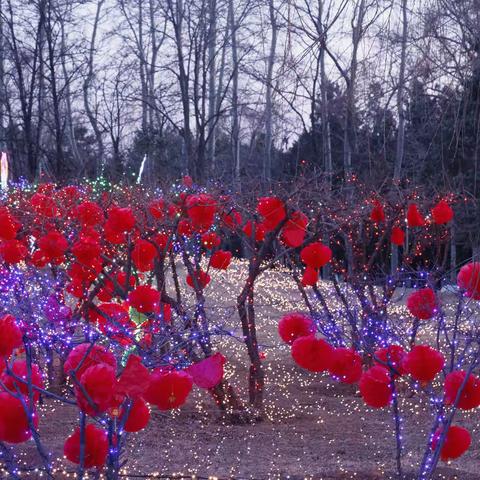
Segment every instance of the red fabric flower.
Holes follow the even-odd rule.
[[[19,240],[14,239],[12,240],[5,241],[0,244],[0,254],[5,263],[10,264],[16,264],[24,260],[27,256],[28,252],[26,246]]]
[[[90,343],[83,343],[73,348],[69,354],[64,364],[64,370],[66,374],[70,374],[71,371],[76,371],[76,378],[80,379],[85,371],[91,366],[104,363],[110,366],[115,370],[117,366],[117,362],[113,354],[104,347],[96,344],[92,346]]]
[[[439,225],[448,223],[453,219],[454,213],[452,209],[445,200],[441,200],[432,208],[431,212],[434,223]]]
[[[232,253],[228,251],[218,250],[210,256],[210,261],[209,266],[215,269],[226,270],[230,264],[232,257]]]
[[[388,347],[384,347],[376,350],[374,355],[381,361],[385,363],[384,367],[389,368],[385,365],[390,364],[396,371],[395,376],[402,375],[406,373],[403,365],[403,360],[406,354],[405,350],[401,346],[397,345],[389,345]]]
[[[437,310],[437,302],[436,298],[435,293],[431,288],[424,288],[415,291],[410,294],[407,300],[407,307],[410,313],[415,317],[422,320],[427,320],[432,318],[435,314]]]
[[[211,279],[210,275],[202,270],[199,270],[194,273],[194,277],[193,277],[189,274],[187,275],[186,280],[187,284],[192,288],[196,288],[196,284],[199,288],[203,289],[208,285]],[[195,277],[195,282],[194,280]]]
[[[353,384],[358,382],[362,375],[362,358],[357,352],[349,348],[339,347],[333,350],[332,360],[329,369],[330,374],[341,382],[348,384]]]
[[[448,430],[445,440],[440,453],[441,460],[446,461],[458,458],[464,454],[469,449],[471,442],[471,437],[469,432],[465,428],[453,425]],[[438,429],[435,434],[432,440],[432,450],[436,450],[443,429]]]
[[[332,257],[332,253],[331,249],[327,246],[319,242],[315,242],[308,245],[301,250],[300,256],[303,263],[309,267],[317,269],[322,267],[330,261]]]
[[[418,210],[418,206],[417,205],[413,203],[409,205],[407,213],[407,222],[408,226],[412,228],[415,227],[421,227],[425,225],[425,220]]]
[[[222,216],[222,220],[227,228],[234,230],[234,229],[242,224],[242,218],[241,214],[237,211],[235,210],[231,210],[231,211],[227,213]]]
[[[99,224],[103,222],[104,218],[104,214],[102,209],[97,203],[90,201],[84,201],[77,206],[74,211],[74,214],[82,226],[86,227],[90,226],[94,226]]]
[[[393,227],[391,232],[391,236],[390,239],[392,244],[399,246],[403,246],[405,241],[405,233],[401,228],[397,227]]]
[[[457,406],[461,409],[466,410],[477,408],[480,404],[480,379],[474,375],[470,374],[460,395],[460,398]],[[445,403],[448,405],[453,405],[456,399],[458,392],[464,381],[467,373],[466,371],[454,371],[446,375],[444,387],[445,395]]]
[[[457,284],[459,288],[466,291],[466,295],[476,300],[480,300],[480,262],[471,262],[461,268],[458,274],[457,279]]]
[[[93,467],[102,468],[105,464],[108,453],[108,437],[106,432],[92,424],[88,424],[85,429],[84,459],[84,468],[88,469]],[[77,428],[73,434],[65,440],[64,449],[64,454],[69,461],[76,464],[80,464],[81,433],[80,428]]]
[[[211,227],[214,221],[214,218],[217,207],[217,203],[213,197],[207,194],[197,194],[193,195],[189,195],[186,200],[185,204],[186,204],[187,213],[195,229],[199,231],[206,231]]]
[[[135,266],[139,271],[143,272],[152,270],[154,266],[154,261],[157,255],[157,251],[154,245],[148,241],[143,239],[140,239],[135,243],[135,247],[132,251],[132,260]]]
[[[257,212],[264,218],[263,224],[268,232],[275,229],[279,223],[283,221],[286,217],[286,213],[284,203],[280,198],[276,197],[263,197],[258,200],[257,208]]]
[[[381,203],[377,200],[373,201],[373,207],[370,216],[371,221],[374,223],[381,223],[385,221],[385,214],[384,209]]]
[[[7,391],[16,393],[18,388],[21,393],[27,397],[29,394],[28,385],[15,378],[15,376],[25,381],[28,379],[28,370],[26,360],[16,360],[11,367],[11,374],[6,371],[4,371],[1,377]],[[31,364],[31,385],[44,389],[44,385],[41,373],[37,364]],[[34,390],[34,401],[36,402],[39,400],[40,394],[37,390]]]
[[[291,345],[297,338],[315,333],[315,325],[312,319],[308,316],[301,313],[294,312],[283,316],[278,325],[278,332],[283,341]]]
[[[308,266],[307,266],[303,274],[301,282],[304,287],[307,286],[315,286],[318,281],[319,276],[318,271],[318,270],[312,267]]]
[[[160,292],[154,288],[146,285],[142,285],[135,288],[128,296],[128,300],[131,306],[141,313],[149,313],[158,311],[160,304]]]
[[[134,433],[142,430],[148,425],[150,418],[150,411],[149,407],[143,398],[139,397],[134,400],[132,405],[128,413],[128,416],[124,428],[126,432]]]
[[[94,416],[101,414],[107,411],[113,404],[116,380],[115,370],[112,366],[103,363],[91,366],[85,370],[80,379],[80,383],[90,399],[95,405],[95,407],[88,401],[88,397],[85,396],[81,388],[75,386],[75,394],[78,406],[85,413]]]
[[[130,232],[134,228],[136,221],[135,217],[131,208],[127,207],[123,208],[117,207],[113,207],[108,210],[108,214],[107,223],[110,228],[115,232],[120,233]]]
[[[294,212],[286,223],[282,230],[282,241],[288,246],[294,248],[298,247],[302,245],[304,241],[306,233],[306,228],[308,224],[308,219],[302,212]]]
[[[360,392],[365,403],[366,404],[374,408],[382,408],[390,404],[393,395],[392,390],[390,373],[388,369],[380,365],[376,365],[362,374],[359,384]]]
[[[11,314],[7,314],[0,318],[0,357],[5,357],[3,356],[9,357],[12,353],[15,348],[22,346],[22,333],[15,319]],[[0,360],[3,364],[3,359]]]
[[[200,388],[209,389],[213,388],[221,382],[224,374],[224,369],[223,367],[226,362],[225,356],[218,352],[213,355],[202,360],[190,366],[187,371],[191,376],[195,384]]]
[[[191,376],[187,372],[173,370],[173,371],[156,370],[152,375],[150,385],[145,395],[147,402],[156,406],[161,410],[167,410],[177,408],[184,404],[193,386],[193,381]]]
[[[53,218],[58,216],[59,211],[54,199],[50,196],[42,193],[36,193],[31,197],[30,202],[36,213],[42,216],[49,218]]]
[[[194,230],[194,228],[191,221],[187,219],[181,219],[178,223],[177,227],[177,231],[178,235],[189,237],[193,234]]]
[[[160,232],[152,238],[155,244],[159,247],[163,254],[166,250],[167,249],[167,245],[169,245],[171,235],[167,233],[163,232]]]
[[[68,270],[68,273],[71,278],[79,283],[86,282],[90,284],[95,280],[102,269],[102,265],[101,260],[97,259],[98,260],[92,260],[88,265],[77,263],[73,263]]]
[[[20,399],[15,397],[8,393],[4,392],[0,392],[0,441],[16,444],[25,442],[31,438],[31,431],[29,427],[27,414]],[[33,423],[36,428],[38,425],[38,417],[34,412]],[[28,399],[25,400],[28,405]]]
[[[430,383],[443,368],[445,360],[443,355],[437,350],[429,346],[423,345],[418,345],[413,347],[411,351],[405,356],[403,364],[405,371],[411,375],[416,380],[426,384]]]
[[[204,233],[201,237],[201,243],[203,247],[209,250],[213,249],[219,246],[220,246],[221,240],[219,236],[213,232],[207,232],[209,233]]]
[[[291,350],[292,357],[298,366],[313,372],[322,372],[326,370],[330,367],[332,359],[333,347],[324,340],[315,338],[314,334],[310,335],[297,338],[293,343]]]

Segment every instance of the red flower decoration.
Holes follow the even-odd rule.
[[[312,372],[322,372],[326,370],[330,367],[332,360],[333,347],[324,340],[315,338],[314,334],[297,338],[292,344],[291,353],[292,357],[297,364],[301,367]]]
[[[150,213],[154,218],[158,220],[162,220],[164,216],[165,206],[165,201],[162,199],[158,199],[153,201],[149,204],[148,209]]]
[[[407,300],[407,307],[410,313],[415,317],[422,320],[427,320],[432,318],[435,314],[437,310],[437,300],[434,291],[430,288],[425,288],[414,291],[410,294]]]
[[[452,220],[454,216],[454,213],[452,209],[445,200],[441,200],[432,208],[431,212],[434,223],[439,225],[446,224]]]
[[[308,245],[301,250],[300,256],[303,263],[309,267],[317,269],[322,267],[330,261],[332,257],[332,253],[331,249],[327,246],[319,242],[315,242]]]
[[[0,441],[16,444],[25,442],[31,438],[31,431],[29,426],[27,414],[20,399],[13,396],[9,393],[4,392],[0,392]],[[33,423],[36,428],[38,425],[38,417],[34,412],[33,419]],[[28,399],[24,401],[28,403]]]
[[[146,285],[142,285],[137,287],[132,291],[128,294],[128,300],[131,306],[141,313],[149,313],[158,311],[160,304],[160,292],[154,288]]]
[[[393,394],[391,384],[391,378],[389,370],[383,366],[377,365],[363,373],[359,383],[360,392],[365,403],[366,404],[374,408],[382,408],[390,404]]]
[[[85,429],[84,460],[84,467],[87,469],[94,467],[98,468],[102,468],[105,464],[108,452],[108,438],[106,432],[92,424],[88,424]],[[73,434],[65,440],[64,449],[64,454],[69,461],[76,464],[80,464],[81,435],[80,428],[77,428]]]
[[[257,242],[261,242],[264,240],[266,233],[266,229],[264,225],[259,223],[255,223],[250,220],[248,221],[247,221],[243,229],[244,234],[250,239],[251,238],[253,233],[253,228],[255,228],[255,241]]]
[[[194,228],[191,221],[187,219],[182,219],[178,222],[177,231],[178,235],[189,237],[193,234],[194,230]]]
[[[470,374],[460,395],[459,401],[457,405],[459,409],[468,410],[476,408],[480,405],[480,379],[474,375]],[[444,387],[445,395],[445,403],[448,405],[453,405],[456,399],[458,392],[464,381],[467,373],[466,371],[454,371],[446,375]]]
[[[187,372],[173,370],[166,372],[161,370],[152,373],[150,385],[145,395],[147,402],[156,406],[161,410],[167,410],[177,408],[184,404],[193,386],[193,381],[191,376]]]
[[[457,277],[457,284],[459,288],[466,291],[466,295],[476,300],[480,300],[480,262],[472,262],[468,264],[463,266],[460,270]]]
[[[425,225],[425,220],[418,210],[418,206],[415,204],[410,204],[408,208],[407,215],[407,222],[408,226],[412,228],[415,227],[421,227]]]
[[[312,319],[305,314],[294,312],[283,316],[278,325],[278,332],[283,341],[291,345],[297,338],[315,333],[315,325]]]
[[[465,428],[453,425],[448,430],[445,440],[440,453],[440,458],[444,461],[452,460],[460,457],[469,449],[471,442],[471,437],[469,432]],[[443,429],[438,429],[435,434],[432,440],[432,450],[436,450]]]
[[[10,213],[7,208],[1,206],[0,211],[0,240],[13,240],[16,236],[21,227],[21,225]]]
[[[143,365],[139,356],[132,354],[130,354],[128,358],[127,363],[122,373],[118,379],[116,390],[116,394],[122,396],[127,396],[131,398],[136,398],[144,395],[150,384],[150,374],[147,368]]]
[[[443,368],[445,361],[444,356],[437,350],[429,346],[423,345],[418,345],[413,347],[411,351],[405,356],[403,364],[405,371],[411,375],[415,380],[426,384],[430,383]]]
[[[42,216],[49,218],[55,218],[58,214],[58,208],[56,204],[54,199],[50,196],[42,193],[36,193],[31,197],[30,202],[36,213]]]
[[[0,357],[6,357],[10,356],[14,349],[22,346],[22,333],[16,322],[16,320],[11,314],[7,314],[0,318]],[[3,359],[0,360],[3,364]]]
[[[360,379],[362,375],[362,358],[357,352],[349,348],[341,347],[333,349],[333,354],[331,364],[328,372],[342,383],[351,384],[357,383]]]
[[[90,237],[83,237],[74,244],[72,248],[72,253],[76,258],[78,262],[84,265],[89,265],[93,263],[100,262],[100,257],[102,250],[101,245],[94,239]]]
[[[202,360],[190,366],[187,371],[191,376],[195,384],[200,388],[209,389],[213,388],[221,382],[224,374],[224,369],[223,367],[226,362],[225,356],[218,352],[213,355]]]
[[[52,230],[38,240],[38,245],[43,254],[48,260],[48,262],[54,261],[57,259],[62,259],[69,246],[67,240],[59,231]]]
[[[210,256],[210,261],[209,266],[215,269],[226,270],[230,264],[232,257],[232,253],[228,251],[218,250]]]
[[[285,206],[283,201],[277,197],[263,197],[258,200],[257,208],[257,212],[264,218],[263,224],[266,230],[269,231],[274,230],[280,222],[284,220],[286,216]]]

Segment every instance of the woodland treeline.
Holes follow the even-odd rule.
[[[480,4],[479,0],[113,0],[0,0],[0,112],[2,149],[9,151],[12,178],[37,179],[43,177],[65,180],[99,176],[134,181],[144,161],[143,181],[153,183],[187,173],[202,183],[212,178],[239,185],[253,178],[265,182],[290,181],[301,175],[322,176],[334,186],[353,176],[378,189],[391,179],[422,185],[433,191],[451,191],[478,198],[480,50]]]

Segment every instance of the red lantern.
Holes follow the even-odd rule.
[[[195,384],[200,388],[209,389],[213,388],[221,382],[224,374],[224,369],[223,367],[226,361],[225,357],[220,353],[218,352],[213,355],[198,362],[188,367],[188,372],[191,376]]]
[[[329,371],[331,375],[342,383],[351,384],[357,383],[360,379],[362,375],[362,358],[357,352],[349,348],[341,347],[333,349],[333,355]]]
[[[201,243],[204,248],[210,250],[220,246],[221,240],[219,236],[213,232],[207,232],[209,233],[204,233],[201,237]]]
[[[332,259],[332,254],[331,249],[327,246],[319,242],[315,242],[308,245],[302,249],[300,254],[302,262],[309,267],[317,269],[322,267],[328,263]]]
[[[443,368],[445,360],[443,355],[437,350],[429,346],[423,345],[418,345],[413,347],[411,351],[405,356],[403,363],[406,372],[410,374],[415,380],[426,384],[430,383]]]
[[[1,377],[3,383],[7,391],[16,393],[18,391],[25,396],[28,397],[29,393],[28,384],[28,369],[26,360],[16,360],[11,367],[11,372],[4,371]],[[44,385],[41,372],[37,364],[32,364],[31,367],[31,380],[30,378],[31,385],[43,389]],[[33,389],[33,397],[35,402],[38,402],[40,395],[38,390]],[[22,379],[25,383],[24,383],[14,377]]]
[[[31,438],[31,432],[26,411],[25,410],[21,400],[13,396],[9,393],[4,392],[0,392],[0,441],[16,444],[25,442]],[[33,423],[35,427],[38,427],[38,417],[34,412],[33,417]],[[25,404],[28,405],[28,399],[25,399]]]
[[[152,287],[146,285],[142,285],[137,287],[132,291],[128,294],[128,300],[131,306],[141,313],[149,313],[158,311],[160,304],[160,292]]]
[[[440,453],[441,460],[446,461],[458,458],[464,454],[469,449],[471,442],[471,437],[469,432],[465,428],[453,425],[448,428],[445,440]],[[432,449],[435,450],[439,441],[440,437],[442,433],[442,429],[438,429],[435,434],[432,441]]]
[[[305,314],[294,312],[283,316],[278,325],[278,332],[283,341],[291,345],[297,338],[315,333],[315,325],[312,319]]]
[[[22,344],[22,333],[16,322],[16,320],[11,314],[7,314],[0,318],[0,356],[6,357],[10,356],[14,349],[20,347]],[[3,364],[3,359],[0,360]]]
[[[263,197],[258,200],[257,208],[257,212],[264,218],[263,224],[268,232],[269,231],[274,230],[280,222],[281,222],[285,219],[286,215],[285,207],[283,201],[277,197]]]
[[[79,221],[82,226],[94,226],[103,222],[104,218],[104,214],[102,209],[97,203],[90,201],[84,201],[77,206],[74,211],[74,215]]]
[[[480,300],[480,262],[472,262],[468,264],[463,266],[460,270],[457,277],[457,284],[460,289],[465,290],[467,296],[472,298],[476,300]]]
[[[281,237],[283,242],[289,247],[295,248],[301,246],[304,241],[306,233],[306,229],[308,222],[308,218],[301,212],[294,212],[286,223],[282,230],[282,234]]]
[[[452,220],[454,216],[454,213],[452,209],[445,200],[441,200],[432,208],[431,212],[434,223],[439,225],[446,224]]]
[[[384,209],[380,202],[378,200],[374,200],[373,203],[373,207],[370,216],[371,221],[374,223],[381,223],[385,221],[385,214]]]
[[[437,310],[437,302],[436,298],[435,293],[431,288],[424,288],[413,292],[410,294],[407,300],[407,307],[410,313],[415,317],[422,320],[427,320],[432,318],[436,314]]]
[[[210,264],[209,262],[210,267],[215,269],[226,270],[230,264],[232,257],[232,252],[219,250],[213,254],[210,258]]]
[[[64,364],[64,370],[66,374],[70,374],[70,372],[75,371],[76,377],[79,380],[87,369],[93,365],[101,364],[104,363],[110,366],[115,370],[117,366],[117,362],[113,354],[105,349],[105,347],[99,345],[87,343],[83,343],[74,347],[68,356]]]
[[[193,386],[193,381],[191,376],[187,372],[173,370],[165,372],[160,370],[152,373],[150,385],[145,394],[145,399],[151,404],[155,405],[161,410],[167,410],[177,408],[184,404]]]
[[[388,369],[387,365],[393,367],[395,370],[395,376],[402,375],[406,373],[403,365],[403,360],[406,354],[406,353],[402,347],[398,345],[389,345],[388,347],[384,347],[376,350],[374,356],[379,360],[385,364],[381,364]]]
[[[133,251],[132,249],[132,260],[134,264],[138,271],[143,272],[152,270],[154,265],[154,260],[157,255],[157,251],[154,245],[148,241],[143,239],[140,239],[136,241]]]
[[[403,246],[405,241],[405,233],[401,228],[397,227],[393,227],[392,230],[390,239],[393,244],[399,246]]]
[[[113,207],[108,210],[108,215],[107,222],[108,226],[113,232],[122,233],[130,232],[134,228],[136,221],[135,217],[131,208],[127,207],[123,208],[117,207]]]
[[[480,379],[474,375],[470,374],[459,397],[458,408],[465,410],[470,410],[480,406]],[[458,392],[464,382],[467,371],[454,371],[446,375],[444,387],[445,395],[445,403],[448,405],[454,405]]]
[[[307,286],[315,286],[318,281],[319,276],[318,271],[318,270],[312,267],[308,266],[305,269],[301,282],[304,287]]]
[[[130,409],[128,415],[124,428],[126,432],[132,433],[141,431],[147,426],[150,419],[150,410],[147,404],[143,398],[139,397],[134,400]]]
[[[393,396],[391,384],[391,378],[389,370],[382,366],[377,365],[363,373],[359,383],[360,392],[365,403],[366,404],[374,408],[382,408],[390,404]]]
[[[83,467],[87,469],[94,467],[98,468],[102,468],[105,464],[108,452],[108,438],[106,432],[92,424],[86,426],[84,434],[85,438],[84,443]],[[69,461],[76,464],[80,464],[81,437],[81,433],[78,427],[73,434],[65,440],[64,449],[64,454]]]
[[[199,231],[206,231],[212,226],[217,207],[217,203],[213,197],[207,194],[196,194],[188,196],[185,203],[188,215],[195,229]]]
[[[197,288],[204,289],[209,283],[211,279],[210,275],[202,270],[199,270],[194,273],[194,277],[193,277],[189,274],[187,275],[186,280],[187,284],[192,288]]]
[[[299,366],[312,372],[322,372],[328,369],[331,366],[333,349],[325,340],[316,338],[313,333],[312,335],[304,336],[298,338],[293,342],[291,352],[292,357],[297,364]]]
[[[415,227],[421,227],[425,225],[425,220],[418,210],[418,206],[415,204],[410,204],[407,213],[407,222],[408,226],[412,228]]]

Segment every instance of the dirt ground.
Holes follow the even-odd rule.
[[[289,348],[280,343],[276,330],[277,321],[284,312],[303,308],[299,294],[293,289],[287,276],[281,272],[269,272],[260,284],[256,298],[260,339],[265,357],[264,364],[267,376],[266,399],[267,420],[253,425],[230,425],[223,421],[212,400],[205,391],[195,390],[186,405],[179,410],[163,414],[154,409],[148,429],[130,438],[131,451],[125,469],[125,478],[133,478],[137,475],[157,473],[168,477],[194,475],[208,477],[251,479],[279,478],[284,479],[354,479],[369,480],[395,478],[395,448],[393,415],[389,409],[374,410],[365,408],[355,388],[335,383],[325,375],[311,374],[296,367],[290,356]],[[402,458],[407,479],[413,478],[424,451],[431,424],[431,416],[425,401],[417,396],[411,396],[405,386],[401,401],[403,434],[405,445]],[[243,277],[243,270],[237,266],[226,272],[218,274],[208,289],[207,301],[210,315],[235,335],[239,335],[236,313],[233,306],[239,282]],[[439,466],[437,479],[479,480],[480,454],[480,424],[478,412],[468,413],[459,413],[455,423],[468,427],[473,437],[472,447],[460,460]],[[42,407],[40,434],[52,450],[54,458],[61,458],[64,440],[77,423],[75,409],[49,402]],[[234,338],[220,337],[216,346],[227,358],[226,377],[245,399],[246,382],[245,353],[242,343]],[[21,455],[34,456],[34,446],[28,442]],[[66,469],[75,470],[66,462]],[[58,471],[57,478],[65,477]]]

